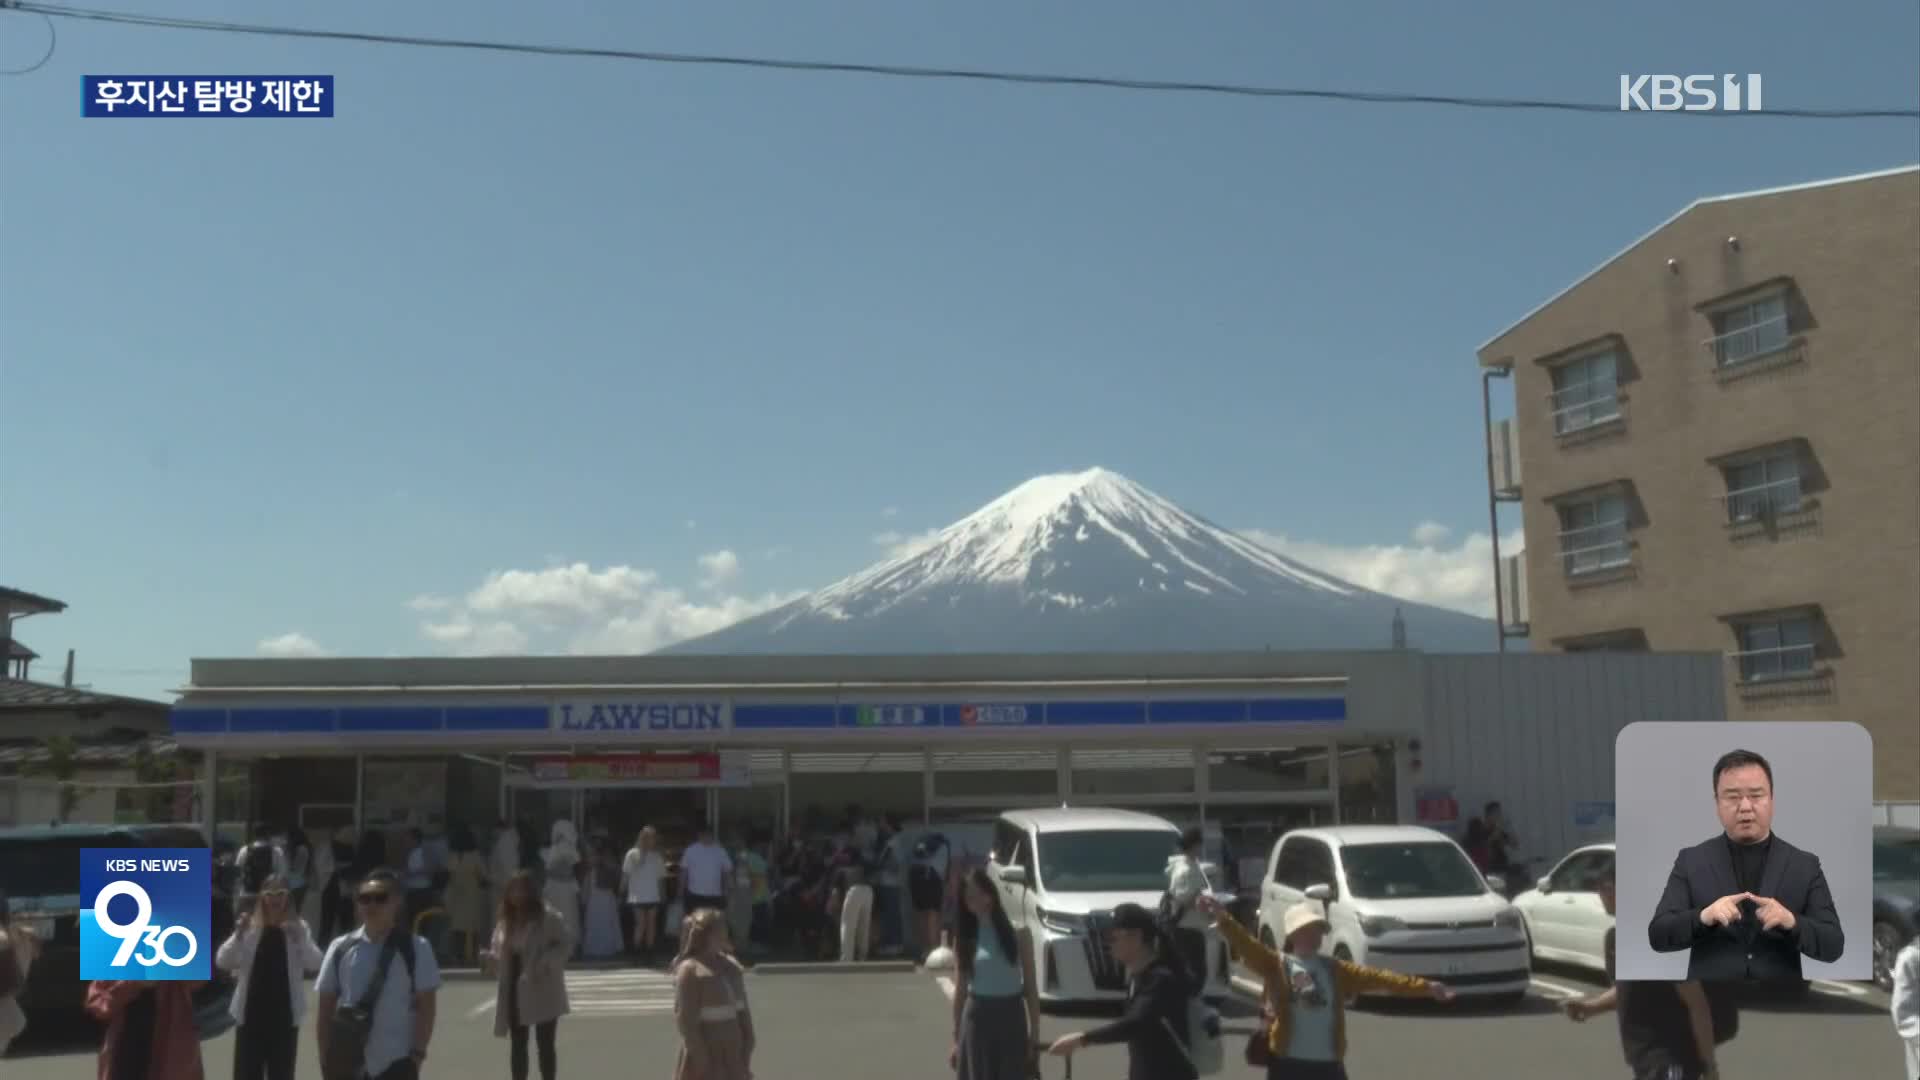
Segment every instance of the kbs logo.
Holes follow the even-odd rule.
[[[113,849],[88,848],[81,851],[80,979],[89,980],[202,981],[211,979],[212,862],[210,850],[145,848]]]
[[[1631,76],[1623,73],[1620,78],[1619,110],[1624,111],[1693,111],[1762,112],[1762,77],[1757,74],[1747,74],[1744,88],[1739,75],[1692,75],[1684,76],[1669,74]]]

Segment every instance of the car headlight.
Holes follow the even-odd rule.
[[[1086,925],[1086,916],[1082,915],[1041,909],[1038,913],[1039,920],[1045,928],[1057,933],[1068,934],[1078,934],[1084,932]]]
[[[1496,927],[1515,930],[1520,930],[1523,926],[1522,916],[1516,909],[1506,908],[1496,914],[1493,921]]]
[[[1376,937],[1389,932],[1406,929],[1406,923],[1401,919],[1385,916],[1365,916],[1360,919],[1360,924],[1364,934],[1370,937]]]

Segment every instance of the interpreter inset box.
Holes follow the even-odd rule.
[[[1616,975],[1621,980],[1794,981],[1805,979],[1861,981],[1872,976],[1872,737],[1858,724],[1843,722],[1636,722],[1622,730],[1616,740]]]

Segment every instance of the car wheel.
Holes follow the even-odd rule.
[[[1904,945],[1904,939],[1898,927],[1883,921],[1875,921],[1872,930],[1872,951],[1873,981],[1881,990],[1891,993],[1893,986],[1893,966],[1895,958]]]

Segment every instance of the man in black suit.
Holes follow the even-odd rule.
[[[1651,947],[1658,952],[1690,951],[1688,980],[1802,980],[1801,954],[1823,962],[1835,962],[1843,955],[1844,934],[1817,856],[1773,835],[1773,777],[1769,763],[1757,753],[1737,749],[1722,756],[1713,767],[1713,789],[1724,834],[1678,852],[1668,883],[1648,928]]]

